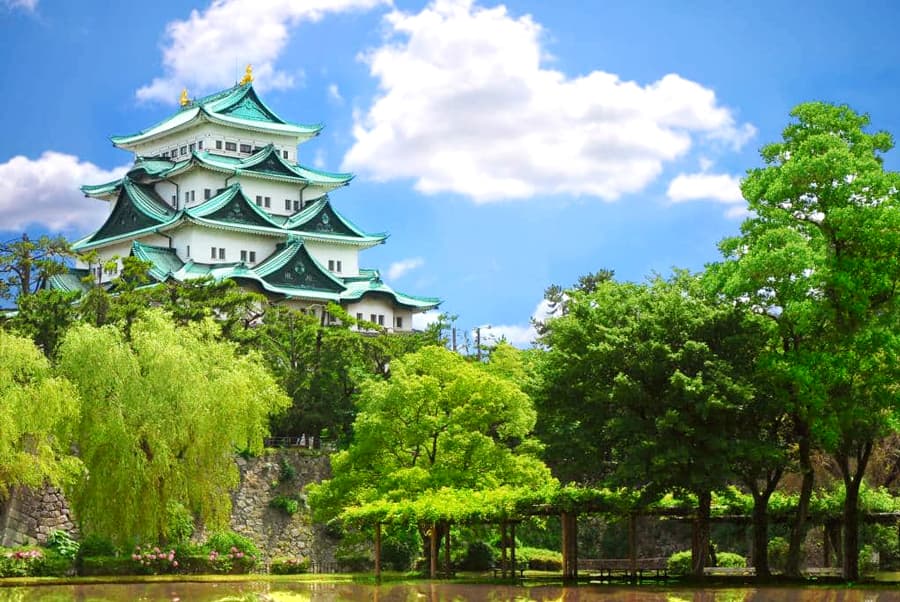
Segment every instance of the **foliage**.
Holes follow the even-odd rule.
[[[871,575],[877,572],[880,568],[880,555],[877,549],[871,545],[863,545],[859,553],[859,569],[861,574],[867,575]]]
[[[674,552],[667,560],[667,570],[669,574],[674,576],[681,575],[685,575],[691,572],[692,566],[692,553],[689,549],[684,551]]]
[[[271,561],[270,566],[270,573],[278,575],[283,575],[300,574],[309,572],[310,562],[308,558],[303,558],[290,557],[286,558],[276,558]]]
[[[279,484],[291,483],[297,476],[297,472],[294,467],[286,458],[282,457],[279,463]]]
[[[529,400],[513,382],[496,373],[490,364],[474,364],[443,348],[429,347],[394,361],[390,380],[371,379],[364,384],[359,400],[359,413],[354,424],[355,438],[350,448],[331,457],[334,478],[310,489],[310,504],[322,518],[338,514],[342,508],[369,503],[385,504],[376,512],[416,513],[419,520],[427,520],[430,515],[469,511],[474,495],[484,502],[494,489],[502,489],[494,502],[514,504],[512,489],[551,482],[547,469],[533,456],[538,447],[528,438],[536,417]],[[405,524],[417,521],[399,520]]]
[[[729,568],[745,568],[747,565],[746,558],[742,555],[730,552],[716,552],[716,563],[718,567]]]
[[[9,550],[0,550],[0,578],[5,577],[22,577],[36,575],[35,571],[38,564],[44,557],[44,550],[32,547],[27,548],[20,548]]]
[[[778,537],[774,537],[768,543],[768,560],[770,567],[779,570],[783,570],[786,566],[788,550],[788,543],[784,538]]]
[[[299,511],[303,502],[302,498],[295,494],[288,495],[277,495],[270,500],[269,505],[272,508],[280,510],[289,516],[292,516]]]
[[[90,473],[104,476],[85,480],[71,499],[84,531],[104,535],[120,542],[132,538],[165,542],[170,535],[167,509],[171,503],[180,503],[196,512],[199,520],[212,527],[224,524],[230,512],[229,490],[237,484],[238,476],[232,453],[237,447],[260,451],[269,416],[289,403],[255,355],[237,355],[234,344],[220,340],[217,326],[210,321],[178,328],[159,311],[151,311],[132,324],[130,342],[116,328],[79,325],[70,330],[59,350],[59,370],[76,384],[84,405],[76,440],[82,458]]]
[[[183,504],[176,502],[171,502],[167,507],[168,522],[166,530],[169,542],[173,544],[182,544],[189,541],[195,530],[194,519],[192,514]]]
[[[46,480],[58,486],[69,486],[81,472],[81,462],[71,454],[69,446],[72,436],[72,426],[77,423],[80,407],[78,392],[66,378],[53,376],[49,362],[30,340],[0,330],[0,400],[0,500],[6,495],[10,487],[21,485],[39,488]]]
[[[465,555],[462,560],[460,566],[461,570],[474,571],[485,571],[490,570],[498,556],[497,552],[489,543],[482,541],[471,541],[466,548]]]
[[[73,539],[69,533],[61,530],[52,530],[48,537],[46,547],[56,552],[61,556],[70,559],[74,559],[79,551],[79,543]]]
[[[44,289],[18,299],[18,311],[10,322],[14,330],[32,339],[37,346],[49,357],[53,357],[60,341],[65,333],[77,317],[73,305],[78,299],[81,293]]]
[[[78,556],[82,558],[90,557],[113,556],[118,555],[119,550],[114,544],[110,538],[94,533],[89,533],[80,541]]]
[[[562,569],[562,554],[556,550],[552,550],[523,546],[516,549],[517,559],[527,563],[529,569],[533,570],[552,571],[558,571]]]
[[[68,269],[64,260],[71,256],[70,244],[62,237],[41,236],[37,241],[33,240],[24,232],[20,238],[0,243],[0,298],[19,298],[34,294],[46,285],[48,278],[63,273]]]
[[[247,537],[232,531],[220,531],[211,535],[204,546],[211,552],[215,551],[220,554],[235,554],[239,553],[250,556],[259,556],[259,551],[253,541]]]
[[[136,574],[159,574],[176,572],[179,566],[179,561],[176,557],[175,550],[162,548],[146,544],[143,546],[137,546],[131,556],[131,558],[135,565],[134,569]]]

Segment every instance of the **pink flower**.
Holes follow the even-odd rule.
[[[170,562],[174,560],[174,556],[175,558],[174,552],[170,552],[167,558]]]
[[[172,561],[172,565],[175,569],[176,568],[180,565],[179,564],[177,560],[176,561]]]
[[[132,554],[132,559],[135,561],[139,561],[140,559],[141,558],[139,554]]]
[[[239,551],[238,550],[235,546],[232,546],[230,550],[231,553],[235,553]]]

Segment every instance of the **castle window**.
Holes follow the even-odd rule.
[[[181,146],[180,149],[180,155],[182,155],[182,156],[187,154],[187,147],[185,146]]]
[[[266,208],[270,208],[271,206],[271,197],[266,196],[265,198],[264,196],[264,205]]]
[[[335,267],[335,263],[334,260],[328,260],[328,268],[330,271],[334,271]]]
[[[375,323],[377,319],[377,318],[376,314],[370,314],[370,322]]]
[[[225,258],[225,249],[223,248],[219,248],[218,251],[219,258],[220,260],[224,260]]]
[[[255,263],[256,261],[256,252],[254,251],[250,251],[249,254],[249,259],[250,263]]]
[[[241,250],[240,253],[240,259],[242,262],[246,262],[247,260],[247,251],[245,250]]]
[[[283,150],[282,153],[282,155],[284,159],[288,159],[289,158],[289,154],[287,150]]]
[[[220,140],[216,140],[215,143],[215,147],[217,150],[221,150],[222,148],[222,141]]]
[[[357,313],[356,316],[357,321],[362,321],[363,319],[363,314],[361,313]]]
[[[212,259],[216,259],[217,257],[217,248],[215,247],[211,247],[211,257]]]
[[[402,317],[398,316],[395,319],[396,328],[401,329],[403,328],[403,321]]]
[[[201,139],[199,142],[198,140],[197,147],[200,150],[204,149],[203,148],[203,142]]]
[[[285,199],[285,209],[286,211],[290,211],[291,207],[291,200],[289,199]]]
[[[207,188],[205,189],[204,190],[204,199],[207,200],[211,198],[212,194],[212,190]]]
[[[191,257],[190,245],[187,245],[186,248],[186,257],[189,258]]]
[[[300,210],[300,202],[298,201],[293,201],[293,210],[296,212]]]
[[[258,206],[262,206],[262,197],[261,195],[257,195],[256,198],[256,203]]]
[[[384,315],[378,315],[378,323],[380,326],[384,326]]]
[[[191,143],[189,146],[189,150],[192,154],[193,153],[196,147],[195,143]]]
[[[337,260],[336,263],[336,271],[337,273],[341,273],[342,271],[342,262],[339,260]]]
[[[227,151],[231,151],[233,152],[237,150],[237,146],[236,143],[232,142],[226,142],[225,145],[225,150]]]
[[[252,152],[252,148],[250,145],[246,144],[241,144],[240,147],[240,152],[242,153],[246,153],[248,154]]]

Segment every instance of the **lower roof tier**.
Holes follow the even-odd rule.
[[[395,291],[382,281],[377,270],[361,270],[359,276],[344,278],[337,277],[321,265],[309,253],[300,239],[294,238],[278,246],[271,255],[252,267],[243,262],[207,264],[179,258],[174,249],[144,244],[137,241],[132,242],[131,255],[148,263],[150,275],[158,284],[169,280],[182,281],[203,277],[210,277],[216,280],[230,279],[247,288],[259,289],[271,298],[318,302],[333,302],[346,305],[371,297],[386,297],[395,305],[415,313],[436,308],[442,302],[437,298],[408,295]],[[85,270],[72,269],[69,273],[53,276],[49,282],[50,288],[65,290],[86,290],[88,285],[84,283]]]

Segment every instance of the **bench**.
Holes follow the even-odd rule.
[[[644,558],[636,559],[633,569],[631,559],[578,559],[578,573],[584,573],[589,580],[603,582],[624,581],[632,583],[638,583],[648,579],[659,580],[668,580],[667,558],[660,557],[658,558]]]
[[[511,567],[507,567],[506,572],[518,572],[520,578],[524,578],[524,572],[528,567],[528,562],[517,562],[515,569]],[[503,573],[504,569],[503,569],[502,565],[493,565],[491,568],[494,578],[496,578]]]

